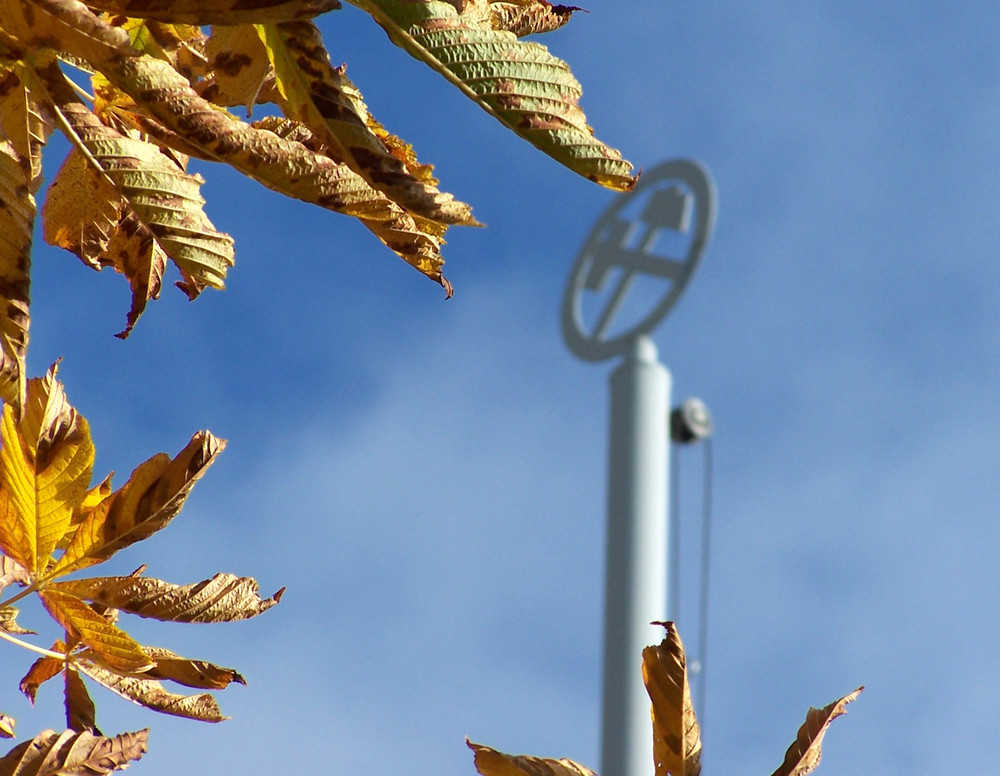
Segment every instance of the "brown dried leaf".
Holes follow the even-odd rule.
[[[466,744],[474,753],[475,767],[481,776],[596,776],[595,772],[566,758],[556,760],[523,755],[519,756],[509,755],[489,747],[471,742],[467,739]]]
[[[66,670],[64,674],[64,704],[66,712],[67,727],[72,730],[79,731],[87,730],[100,735],[100,731],[96,728],[96,708],[82,679],[76,670]]]
[[[80,599],[53,589],[39,590],[39,596],[46,610],[70,635],[89,647],[110,668],[123,672],[136,673],[145,671],[152,667],[153,663],[140,644]]]
[[[35,632],[28,629],[25,629],[18,625],[16,618],[19,612],[18,608],[11,606],[0,606],[0,630],[10,634],[20,635],[35,634]]]
[[[233,669],[221,667],[205,661],[185,659],[164,648],[154,647],[145,647],[146,652],[152,657],[156,665],[143,675],[147,678],[168,680],[191,688],[221,690],[234,683],[246,685],[245,679]]]
[[[38,690],[42,684],[60,674],[65,669],[65,661],[47,656],[42,656],[33,663],[24,677],[20,680],[19,689],[33,704]],[[53,647],[54,651],[60,649],[58,644]]]
[[[283,589],[270,598],[260,599],[257,582],[251,578],[220,573],[207,580],[191,585],[178,585],[147,577],[101,577],[54,583],[49,588],[142,617],[178,622],[225,622],[241,620],[257,616],[279,602]]]
[[[491,2],[489,6],[494,29],[510,32],[519,37],[552,31],[568,23],[574,11],[583,10],[574,6],[554,5],[544,0],[522,0],[515,2]]]
[[[662,623],[668,632],[660,645],[647,647],[643,650],[642,676],[652,703],[651,713],[653,726],[653,756],[656,776],[699,776],[701,769],[701,744],[699,728],[693,707],[686,668],[686,660],[683,644],[673,622]]]
[[[31,583],[31,576],[23,567],[12,559],[4,555],[0,555],[0,590],[12,584],[18,584],[23,587]]]
[[[161,713],[209,722],[218,722],[227,718],[222,714],[213,696],[206,693],[190,696],[179,695],[166,691],[159,681],[143,677],[124,675],[85,659],[80,659],[77,663],[79,670],[108,689],[126,699]]]
[[[278,25],[267,25],[260,28],[275,73],[285,115],[304,123],[325,147],[328,154],[337,161],[345,163],[369,183],[403,208],[420,217],[449,224],[478,225],[468,205],[439,190],[427,180],[412,175],[404,162],[395,156],[369,125],[369,113],[357,88],[346,76],[344,69],[332,66],[318,29],[313,22],[292,22]]]
[[[35,201],[31,191],[31,169],[26,157],[18,152],[13,144],[5,139],[0,139],[0,399],[19,408],[24,399],[26,379],[25,366],[29,321],[30,258],[32,241],[32,231],[36,212]]]
[[[798,731],[796,739],[787,750],[784,762],[771,776],[804,776],[814,770],[820,762],[822,741],[829,726],[834,719],[846,712],[846,705],[856,699],[865,687],[861,687],[851,693],[821,709],[810,708],[805,721]]]
[[[122,734],[111,738],[95,735],[87,731],[79,732],[68,730],[60,734],[49,730],[16,747],[0,760],[0,776],[97,776],[125,768],[130,761],[137,760],[146,752],[147,730]]]
[[[88,0],[88,6],[124,16],[195,25],[231,25],[278,22],[310,18],[341,7],[338,0]]]
[[[5,714],[0,713],[0,738],[13,738],[15,735],[14,731],[15,719]]]
[[[78,526],[65,552],[50,572],[52,576],[62,575],[102,562],[121,549],[146,538],[167,525],[180,511],[190,491],[225,446],[225,442],[204,430],[194,435],[186,447],[172,460],[163,452],[148,460],[135,469],[127,483],[99,504]]]

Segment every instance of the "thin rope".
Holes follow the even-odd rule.
[[[669,594],[668,619],[678,623],[680,610],[681,571],[680,567],[681,551],[680,508],[680,445],[672,445],[670,467],[671,471],[670,482],[670,513],[669,526],[670,530],[669,541]]]
[[[699,618],[699,637],[700,667],[698,687],[698,713],[700,724],[704,726],[705,714],[706,674],[709,604],[710,552],[713,484],[713,460],[711,438],[706,438],[703,442],[705,451],[703,480],[704,484],[703,499],[703,508]]]

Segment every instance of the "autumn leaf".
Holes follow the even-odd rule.
[[[39,596],[47,613],[72,636],[88,646],[108,667],[119,671],[135,673],[147,670],[153,666],[153,662],[143,650],[141,645],[107,619],[78,598],[52,589],[39,590]]]
[[[126,699],[160,713],[208,722],[219,722],[227,719],[221,712],[216,701],[212,695],[206,693],[188,696],[167,692],[159,681],[149,678],[123,674],[86,659],[78,659],[77,665],[78,670],[108,689]]]
[[[205,46],[205,55],[208,61],[208,75],[194,86],[201,97],[219,106],[246,106],[248,118],[255,103],[276,102],[280,97],[274,83],[274,75],[267,51],[254,25],[244,24],[232,26],[214,26]]]
[[[79,731],[88,731],[100,734],[96,726],[96,708],[82,679],[76,670],[70,669],[64,671],[64,705],[66,713],[66,722],[69,729]]]
[[[647,647],[642,652],[642,677],[652,702],[651,714],[653,726],[653,755],[656,776],[698,776],[701,771],[701,746],[700,733],[692,703],[683,644],[673,622],[662,623],[668,632],[660,645]]]
[[[630,190],[636,181],[630,174],[633,165],[623,160],[619,152],[596,139],[578,102],[583,91],[565,62],[552,56],[543,45],[519,40],[515,34],[495,27],[487,0],[470,0],[460,3],[443,0],[349,0],[368,13],[384,28],[394,43],[435,70],[511,130],[575,172],[608,188]]]
[[[145,647],[145,650],[155,662],[154,667],[144,674],[144,678],[168,680],[191,688],[221,690],[233,683],[246,685],[245,679],[233,669],[218,666],[206,661],[192,660],[181,657],[167,649],[158,647]]]
[[[16,619],[19,611],[16,607],[8,606],[0,606],[0,631],[12,634],[24,635],[25,634],[34,634],[35,632],[21,627],[17,624]]]
[[[403,161],[395,156],[370,125],[368,111],[357,88],[347,77],[344,68],[333,68],[318,29],[313,22],[293,22],[276,25],[262,25],[258,28],[274,69],[285,115],[306,125],[326,148],[326,153],[337,161],[345,163],[375,189],[381,192],[405,209],[421,217],[447,224],[478,225],[468,205],[437,189],[429,180],[413,175]]]
[[[176,622],[230,622],[254,617],[274,606],[280,599],[283,589],[270,598],[261,600],[255,579],[221,573],[207,580],[192,585],[177,585],[152,578],[135,576],[90,578],[52,584],[47,588],[143,617]]]
[[[64,670],[67,661],[48,656],[43,656],[34,661],[25,675],[20,681],[19,686],[20,691],[33,703],[41,685],[58,675]]]
[[[0,549],[28,571],[38,576],[47,564],[49,557],[68,529],[76,506],[87,491],[91,475],[94,452],[87,423],[67,401],[61,385],[55,378],[57,367],[52,367],[44,378],[30,380],[27,387],[27,401],[19,422],[11,405],[5,405],[0,423],[0,463]]]
[[[489,2],[489,8],[494,28],[514,33],[518,37],[552,31],[568,23],[573,13],[581,9],[574,6],[553,5],[545,0],[522,0],[518,2]]]
[[[17,563],[12,559],[4,555],[0,555],[0,590],[12,584],[18,584],[23,587],[30,584],[31,576],[24,567]]]
[[[0,760],[0,776],[97,776],[125,768],[130,761],[138,760],[146,751],[147,730],[134,733],[127,733],[108,738],[85,731],[79,732],[68,730],[60,734],[49,730],[16,747]]]
[[[309,18],[340,7],[339,0],[156,0],[88,0],[88,6],[115,14],[161,21],[197,25],[233,25],[259,23],[272,23]]]
[[[5,139],[0,139],[0,399],[18,408],[24,399],[25,383],[25,362],[28,339],[29,313],[30,258],[35,210],[35,201],[31,191],[31,173],[29,159],[17,151],[12,143]],[[0,90],[5,84],[0,70]]]
[[[798,731],[796,739],[787,750],[784,762],[771,776],[804,776],[814,770],[820,762],[822,741],[829,726],[834,719],[846,712],[846,705],[856,699],[865,688],[860,688],[821,709],[810,708],[805,721]]]
[[[134,470],[128,482],[121,488],[105,498],[81,521],[63,555],[48,573],[50,577],[66,574],[102,562],[121,549],[146,538],[167,525],[180,511],[190,491],[225,446],[225,442],[204,430],[194,435],[186,447],[173,459],[162,453],[149,459]]]
[[[15,735],[14,731],[15,719],[5,714],[0,713],[0,738],[13,738]]]
[[[204,200],[199,193],[202,178],[187,173],[164,155],[157,146],[123,134],[101,122],[75,94],[55,62],[35,70],[43,85],[53,108],[61,118],[60,127],[89,163],[91,175],[99,175],[105,183],[104,188],[113,203],[103,215],[104,221],[121,219],[108,218],[110,211],[128,209],[159,247],[177,266],[183,278],[182,288],[192,300],[206,287],[223,288],[226,274],[233,263],[233,239],[216,230],[203,211]],[[72,247],[73,241],[62,237],[65,229],[77,229],[87,213],[66,213],[65,206],[59,213],[61,220],[46,206],[43,210],[46,239],[56,245]],[[146,299],[155,296],[159,289],[158,278],[137,283],[129,276],[131,285],[149,289]],[[99,263],[113,266],[127,274],[128,267],[108,257]],[[148,273],[147,262],[131,262]],[[166,62],[163,66],[176,73]]]
[[[33,194],[41,183],[42,168],[41,164],[42,148],[52,130],[50,119],[43,115],[44,106],[39,103],[17,73],[17,67],[12,68],[0,68],[0,135],[10,143],[17,156],[24,160],[29,182],[29,189]]]
[[[467,739],[466,744],[474,753],[475,767],[481,776],[596,776],[595,772],[566,758],[556,760],[523,755],[516,756],[506,754],[486,746],[474,743]]]

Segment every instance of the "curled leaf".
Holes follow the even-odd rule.
[[[143,675],[148,678],[169,680],[182,685],[198,689],[223,689],[233,683],[246,685],[245,679],[233,669],[221,667],[205,661],[185,659],[166,649],[157,647],[145,647],[146,651],[155,662],[155,666]]]
[[[42,684],[60,674],[65,666],[65,661],[48,656],[42,656],[34,662],[20,682],[19,689],[33,704],[38,690]]]
[[[784,762],[771,776],[804,776],[814,770],[820,762],[822,741],[831,722],[837,717],[846,713],[846,705],[858,697],[864,688],[860,688],[821,709],[810,708],[805,721],[798,731],[796,739],[787,750]]]
[[[36,632],[23,628],[17,624],[16,619],[19,611],[16,607],[10,606],[0,606],[0,630],[12,634],[33,634]]]
[[[509,755],[484,745],[474,743],[466,739],[467,746],[474,752],[475,767],[481,776],[596,776],[595,772],[571,760],[564,758],[556,760],[524,755]]]
[[[191,585],[177,585],[152,578],[135,576],[90,578],[52,584],[49,588],[142,617],[175,622],[223,622],[241,620],[259,615],[276,604],[280,599],[283,589],[270,598],[260,599],[257,582],[251,578],[220,573],[207,580]]]
[[[92,679],[123,698],[161,713],[209,722],[218,722],[227,718],[222,714],[214,697],[206,693],[190,696],[186,696],[168,692],[163,687],[160,682],[149,678],[125,675],[85,659],[80,659],[77,664],[79,670]]]
[[[14,734],[15,719],[5,714],[0,713],[0,738],[12,738],[16,735]]]
[[[235,25],[259,23],[271,23],[309,18],[340,7],[340,0],[209,0],[96,0],[87,0],[90,6],[113,14],[176,23],[198,25]]]
[[[701,769],[700,755],[702,747],[699,728],[693,707],[686,668],[686,660],[683,644],[673,622],[661,623],[668,631],[660,645],[647,647],[642,652],[642,676],[652,703],[651,713],[653,726],[653,755],[656,776],[699,776]]]
[[[36,207],[30,184],[30,171],[26,157],[19,153],[9,141],[0,138],[0,399],[19,407],[24,399],[25,383],[25,362],[28,339],[29,317],[30,257]]]

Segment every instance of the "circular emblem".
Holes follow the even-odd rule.
[[[667,315],[690,281],[707,246],[715,220],[715,186],[706,169],[692,160],[670,160],[644,174],[631,192],[619,196],[595,224],[577,258],[564,294],[561,317],[564,338],[571,351],[584,360],[601,361],[624,352],[637,335],[648,333]]]

